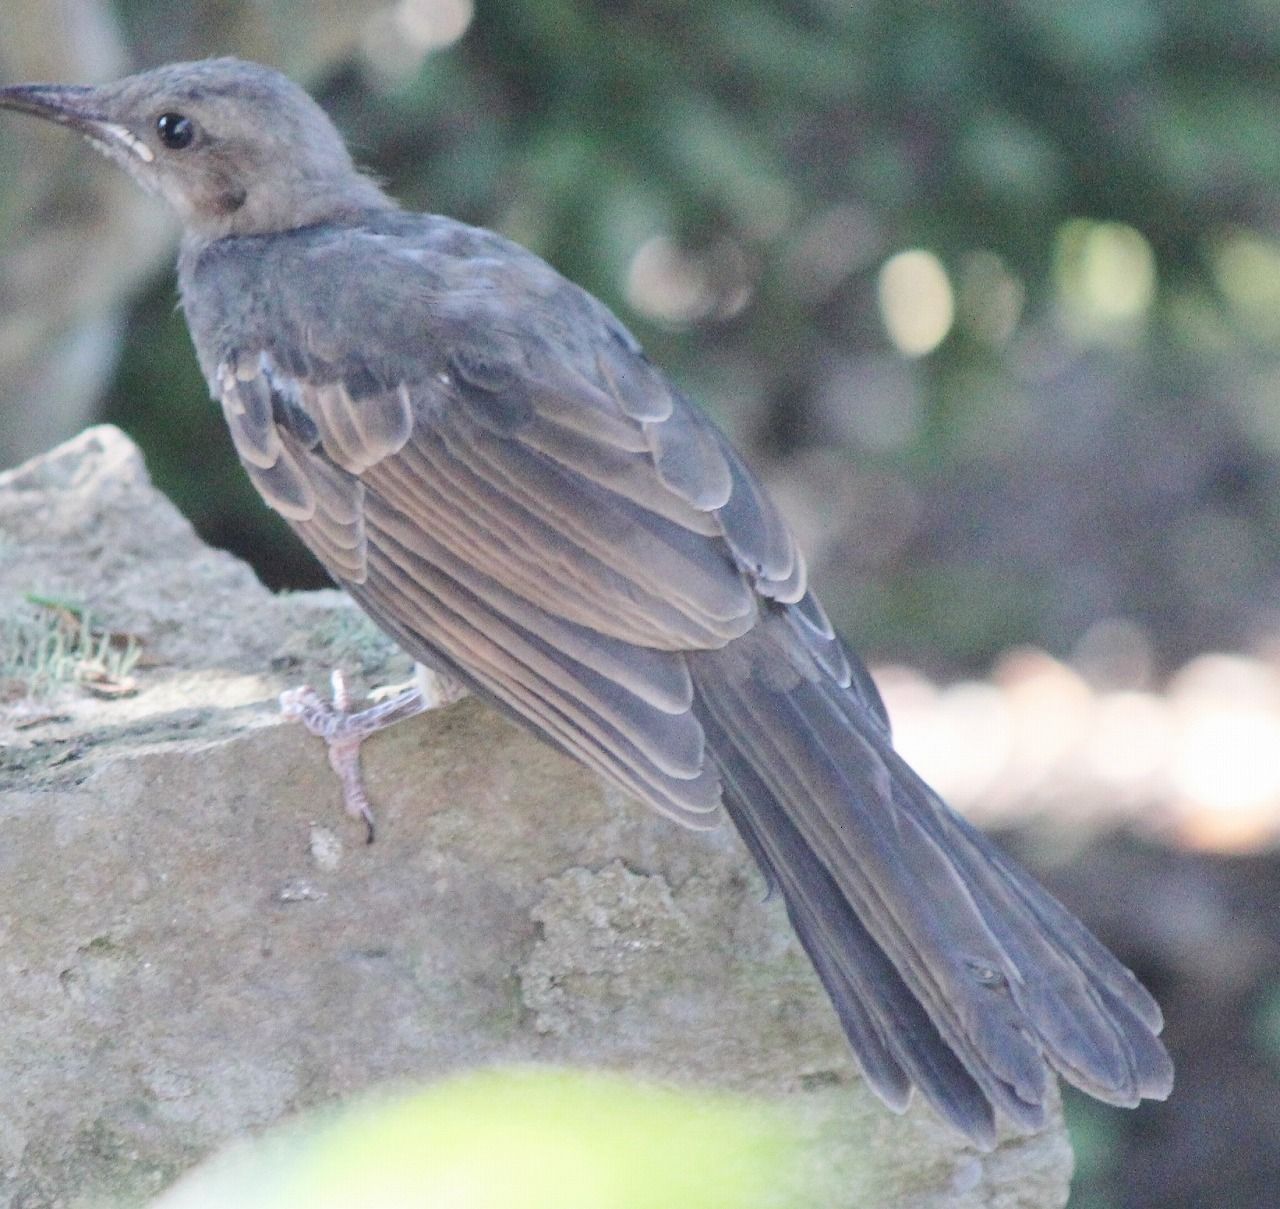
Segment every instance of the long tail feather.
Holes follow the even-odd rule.
[[[842,687],[819,669],[783,617],[771,617],[727,648],[691,657],[699,715],[719,767],[727,809],[759,865],[781,891],[798,935],[826,987],[869,1082],[891,1107],[903,1108],[912,1085],[946,1118],[984,1147],[994,1143],[994,1109],[1025,1130],[1043,1125],[1050,1067],[1096,1097],[1125,1106],[1169,1094],[1173,1069],[1158,1038],[1160,1011],[1134,977],[1077,920],[974,828],[955,815],[895,753],[883,720],[868,710],[865,695]]]

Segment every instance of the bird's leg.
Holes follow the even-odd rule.
[[[286,717],[300,721],[310,733],[326,740],[330,765],[341,781],[345,810],[352,816],[363,820],[367,829],[367,842],[372,842],[375,834],[374,818],[363,783],[360,761],[360,745],[375,733],[411,716],[455,702],[468,694],[466,687],[450,677],[416,663],[414,678],[409,682],[381,692],[382,699],[362,710],[355,710],[343,673],[337,669],[331,674],[332,702],[327,702],[309,685],[289,690],[280,695],[280,709]]]

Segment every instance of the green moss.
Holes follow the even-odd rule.
[[[366,677],[376,677],[387,672],[394,661],[403,658],[394,643],[362,613],[354,609],[333,609],[322,616],[311,629],[309,638],[314,647],[319,648],[321,661],[346,671],[358,671]]]
[[[78,604],[30,593],[17,613],[0,619],[0,684],[8,696],[45,697],[64,684],[109,685],[112,692],[127,691],[130,674],[140,658],[140,648],[133,636],[123,636],[95,627],[90,609]]]

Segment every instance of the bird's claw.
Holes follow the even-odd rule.
[[[309,684],[281,692],[279,700],[281,712],[287,718],[301,722],[308,732],[326,741],[329,763],[342,784],[344,807],[348,814],[363,821],[367,832],[366,843],[372,843],[375,837],[375,821],[364,785],[360,759],[360,745],[381,727],[376,720],[365,716],[379,709],[355,712],[344,674],[336,668],[331,675],[332,701],[327,703]]]
[[[327,701],[309,685],[282,692],[279,699],[281,712],[287,718],[299,721],[309,732],[325,741],[331,766],[341,782],[345,809],[348,814],[363,821],[367,830],[367,842],[372,843],[375,837],[374,816],[364,787],[360,759],[360,747],[366,739],[396,722],[426,710],[449,704],[466,695],[467,690],[458,682],[420,666],[411,682],[370,695],[379,698],[371,705],[356,711],[344,674],[337,668],[331,674],[331,701]]]

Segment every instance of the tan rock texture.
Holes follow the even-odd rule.
[[[593,777],[471,700],[395,727],[367,745],[364,765],[381,827],[375,844],[344,814],[321,745],[276,713],[278,691],[341,665],[366,685],[399,678],[409,667],[337,592],[273,597],[242,563],[206,547],[148,480],[139,452],[119,430],[101,426],[1,477],[0,485],[0,857],[0,1207],[136,1205],[220,1144],[301,1110],[387,1081],[426,1080],[470,1067],[529,1061],[630,1070],[682,1083],[724,1087],[791,1103],[815,1139],[811,1161],[843,1176],[834,1205],[1032,1209],[1065,1204],[1072,1157],[1061,1123],[981,1156],[919,1106],[895,1118],[864,1089],[816,978],[730,829],[693,835],[601,787]],[[140,643],[134,696],[101,697],[74,675],[30,698],[31,638],[57,614],[30,594],[90,609],[92,624]]]

